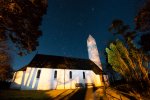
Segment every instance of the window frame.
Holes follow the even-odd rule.
[[[54,73],[54,79],[57,79],[57,70],[55,70]]]
[[[85,72],[83,72],[83,79],[85,79]]]
[[[40,68],[37,72],[36,78],[40,78],[41,71]]]
[[[69,78],[72,79],[72,71],[70,71],[69,74]]]

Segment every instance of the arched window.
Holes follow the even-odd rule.
[[[37,74],[37,78],[41,78],[40,77],[41,70],[38,70]]]
[[[85,72],[83,72],[83,79],[85,79]]]
[[[71,80],[72,78],[72,72],[71,70],[69,74],[70,78]]]
[[[54,74],[54,79],[58,78],[57,77],[57,71],[55,71]]]

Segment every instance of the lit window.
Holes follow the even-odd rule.
[[[85,79],[85,72],[83,72],[83,79]]]
[[[57,77],[57,71],[55,71],[54,74],[54,79],[58,78]]]
[[[37,78],[41,78],[40,77],[41,70],[38,70],[37,74]]]
[[[70,71],[69,75],[70,73],[70,79],[72,79],[72,72]]]

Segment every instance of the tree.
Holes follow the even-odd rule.
[[[10,54],[8,52],[8,48],[6,42],[1,42],[0,45],[0,80],[10,79],[12,74],[10,73],[12,72],[11,61],[12,61],[11,58]]]
[[[139,38],[141,38],[139,42],[139,43],[141,46],[142,50],[146,52],[149,51],[150,51],[150,34],[144,34]]]
[[[146,0],[146,2],[144,6],[140,9],[137,15],[138,16],[136,16],[134,21],[135,21],[136,28],[135,29],[143,33],[146,33],[142,35],[141,38],[140,42],[138,43],[140,44],[142,48],[145,52],[150,51],[150,43],[149,45],[150,41],[150,9],[149,4],[150,6],[150,0]]]
[[[137,15],[138,16],[136,16],[134,21],[135,21],[136,28],[135,29],[143,32],[150,31],[150,9],[149,4],[150,6],[150,0],[146,0],[146,1],[144,5],[139,11]]]
[[[109,83],[111,84],[114,84],[115,80],[116,79],[118,79],[114,76],[118,73],[116,72],[112,69],[112,66],[108,63],[103,64],[105,65],[101,64],[104,66],[106,66],[105,69],[106,70],[102,70],[108,75],[109,79]],[[108,57],[106,52],[104,53],[106,62],[108,62]]]
[[[43,15],[46,14],[47,4],[47,0],[0,0],[0,77],[1,79],[5,79],[11,74],[8,72],[12,70],[11,65],[11,57],[9,51],[4,48],[5,47],[9,48],[9,45],[8,45],[10,42],[11,41],[16,48],[19,55],[23,56],[24,55],[36,50],[37,46],[39,45],[38,40],[38,39],[42,34],[40,27]]]
[[[111,26],[109,27],[109,31],[115,35],[119,35],[123,37],[123,38],[122,42],[123,41],[129,46],[127,47],[134,49],[132,48],[136,48],[133,42],[133,41],[137,35],[137,31],[135,30],[131,30],[129,25],[126,25],[122,20],[118,19],[117,19],[113,21]]]
[[[130,50],[125,47],[121,41],[116,41],[115,43],[111,43],[108,49],[107,47],[106,50],[108,58],[108,63],[112,66],[113,70],[114,70],[120,74],[127,81],[129,85],[131,85],[133,89],[135,87],[136,90],[137,86],[139,90],[142,89],[144,90],[148,85],[149,87],[150,81],[148,77],[148,68],[147,64],[148,65],[145,57],[142,52],[137,49],[138,50],[132,49],[130,49]],[[136,86],[135,84],[136,82]]]
[[[0,0],[0,41],[4,41],[8,39],[10,39],[15,45],[19,50],[19,54],[21,55],[26,54],[37,49],[38,44],[39,46],[38,39],[42,34],[42,33],[39,26],[41,25],[42,17],[46,12],[47,4],[47,0]]]
[[[135,91],[141,94],[145,93],[149,95],[147,91],[150,91],[150,89],[148,88],[150,85],[150,81],[148,77],[149,70],[148,67],[148,62],[150,61],[149,57],[150,58],[149,54],[150,48],[150,9],[149,4],[150,6],[150,0],[147,0],[147,1],[143,7],[139,10],[139,12],[135,18],[135,26],[137,26],[133,29],[130,28],[130,26],[125,24],[122,20],[118,19],[114,20],[109,28],[109,31],[115,35],[119,35],[123,37],[122,42],[120,41],[116,41],[109,44],[111,45],[107,48],[106,49],[108,60],[108,62],[116,72],[118,72],[127,82],[130,86],[130,91]],[[142,39],[138,42],[133,41],[136,40],[136,37],[140,37]],[[141,47],[140,48],[137,46],[138,44],[139,43]]]
[[[115,35],[120,34],[118,35],[122,35],[126,42],[132,42],[133,39],[134,41],[135,37],[139,36],[138,35],[142,36],[139,38],[141,38],[139,42],[139,45],[141,45],[141,48],[138,49],[141,49],[146,52],[150,51],[150,43],[149,45],[150,41],[150,9],[149,4],[150,6],[150,0],[146,0],[145,4],[139,11],[137,15],[134,20],[135,24],[135,28],[132,30],[131,30],[129,25],[124,24],[124,22],[122,20],[118,19],[117,19],[113,21],[111,26],[109,27],[109,31],[113,33]]]

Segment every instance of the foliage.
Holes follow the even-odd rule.
[[[126,42],[127,42],[134,39],[135,38],[137,33],[135,32],[137,31],[132,31],[130,28],[130,26],[125,24],[122,20],[118,19],[117,19],[113,21],[111,26],[109,27],[109,31],[115,35],[119,34],[122,35]]]
[[[145,90],[150,85],[150,81],[148,77],[148,65],[146,57],[144,56],[142,52],[136,49],[131,48],[129,49],[125,47],[121,41],[117,40],[115,43],[111,43],[108,49],[107,47],[106,50],[108,58],[108,62],[116,72],[120,73],[124,79],[128,82],[128,84],[132,86],[132,88],[137,88]]]
[[[149,4],[150,6],[150,0],[146,0],[145,4],[139,11],[136,17],[135,18],[136,30],[143,31],[141,32],[150,31],[150,9]]]
[[[129,86],[128,91],[130,91],[135,94],[139,94],[143,95],[143,93],[150,95],[150,90],[149,85],[150,87],[150,81],[148,77],[149,70],[148,65],[150,58],[149,54],[150,48],[150,9],[149,4],[150,6],[150,0],[146,0],[145,4],[139,11],[137,15],[134,20],[135,22],[135,28],[133,29],[130,28],[130,26],[125,24],[122,20],[118,19],[114,20],[109,28],[109,31],[115,35],[118,35],[123,37],[122,42],[120,41],[116,41],[109,44],[111,45],[107,48],[106,49],[107,54],[108,62],[116,72],[120,73],[127,82],[128,88]],[[140,41],[136,43],[136,37],[140,37],[141,39]],[[141,48],[137,48],[137,44],[140,44]]]
[[[38,39],[42,34],[42,33],[39,26],[41,25],[42,17],[46,12],[47,4],[47,0],[0,0],[0,42],[9,39],[12,41],[19,50],[20,51],[19,54],[22,55],[30,52],[36,50],[36,48],[39,44],[38,43]]]
[[[4,79],[8,78],[11,74],[10,71],[12,71],[11,64],[11,59],[10,55],[7,50],[9,47],[8,43],[12,42],[17,49],[18,54],[22,56],[23,55],[31,52],[35,50],[39,44],[38,41],[38,39],[42,34],[41,30],[40,32],[40,27],[42,19],[42,17],[46,12],[47,4],[47,0],[0,0],[0,79]]]
[[[139,44],[141,45],[143,50],[147,52],[148,51],[150,51],[150,43],[149,45],[150,41],[150,9],[149,4],[150,6],[150,0],[146,0],[146,2],[144,6],[140,9],[136,17],[135,18],[135,22],[136,28],[135,29],[141,32],[145,33],[145,34],[141,36],[141,39]]]
[[[12,73],[11,75],[12,69],[10,64],[11,62],[11,58],[9,53],[7,52],[8,50],[7,44],[5,42],[1,42],[0,45],[0,79],[3,80],[11,78]]]
[[[104,66],[106,66],[104,70],[103,68],[103,71],[106,72],[109,78],[109,83],[112,84],[116,81],[114,80],[118,78],[118,76],[116,77],[117,72],[115,72],[112,68],[112,66],[108,63],[104,64],[106,65],[101,64]],[[106,52],[104,53],[106,62],[109,62],[108,61],[108,57]]]
[[[135,27],[132,31],[129,25],[124,24],[124,22],[122,20],[118,19],[117,19],[113,21],[111,26],[109,27],[109,31],[115,35],[119,34],[119,35],[123,36],[124,40],[128,43],[129,47],[131,43],[135,38],[136,37],[139,35],[141,39],[140,39],[139,43],[141,46],[141,48],[138,48],[146,52],[150,51],[150,43],[149,45],[150,41],[150,9],[149,4],[150,6],[150,0],[147,0],[145,3],[145,4],[139,11],[137,15],[134,20],[135,24]]]
[[[150,51],[150,33],[146,33],[148,34],[144,34],[139,38],[141,38],[139,42],[140,46],[141,44],[141,49],[146,52]]]

